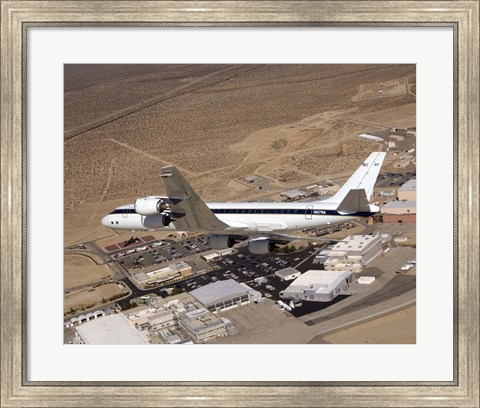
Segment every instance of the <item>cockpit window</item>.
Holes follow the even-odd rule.
[[[134,214],[136,213],[135,209],[129,209],[126,208],[122,209],[116,209],[109,214]]]

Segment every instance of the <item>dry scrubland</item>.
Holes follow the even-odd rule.
[[[120,285],[116,283],[111,283],[91,288],[86,288],[69,293],[64,296],[64,314],[70,313],[73,311],[84,310],[88,310],[99,307],[110,301],[121,297],[125,293],[125,289]]]
[[[66,254],[64,257],[64,263],[66,267],[64,276],[65,280],[64,286],[66,290],[84,285],[92,284],[104,279],[108,279],[112,274],[110,268],[106,265],[98,265],[91,259],[85,256],[81,256],[72,254]]]
[[[415,126],[415,67],[411,65],[109,65],[97,66],[66,65],[65,72],[65,222],[70,228],[96,226],[109,201],[163,192],[159,175],[161,166],[175,163],[206,200],[227,199],[234,200],[247,199],[245,187],[231,180],[251,174],[258,174],[275,179],[279,188],[315,180],[321,175],[346,174],[357,167],[366,154],[378,148],[377,144],[353,138],[360,133],[379,130],[386,126]],[[384,95],[375,92],[381,82],[384,86]]]
[[[376,344],[416,344],[416,307],[413,306],[408,308],[374,320],[325,336],[325,342],[336,344],[359,344],[363,343]]]

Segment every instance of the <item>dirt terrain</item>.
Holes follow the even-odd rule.
[[[411,307],[377,319],[328,335],[324,339],[325,342],[335,344],[359,344],[363,343],[374,344],[416,344],[416,306]]]
[[[366,154],[379,148],[378,144],[354,138],[357,134],[398,126],[415,126],[415,65],[65,65],[65,215],[66,245],[103,233],[98,223],[102,215],[126,198],[163,193],[159,169],[166,164],[176,164],[205,200],[245,200],[255,193],[237,181],[240,177],[255,174],[270,178],[275,187],[280,189],[317,180],[320,175],[346,174],[355,168]]]
[[[268,194],[278,193],[288,188],[331,178],[347,177],[369,153],[384,148],[380,144],[356,138],[359,134],[385,130],[395,127],[415,127],[415,65],[409,65],[174,65],[67,65],[64,71],[64,245],[69,246],[92,240],[117,242],[132,236],[130,231],[117,234],[100,225],[100,219],[114,208],[143,196],[164,193],[160,175],[162,166],[174,164],[206,201],[245,201],[264,196],[266,192],[247,185],[241,179],[250,175],[261,176],[268,184]],[[100,307],[106,300],[120,294],[123,289],[116,284],[94,285],[109,278],[109,269],[83,257],[65,254],[65,293],[64,312]],[[388,154],[384,166],[391,166],[395,159]]]
[[[97,265],[90,257],[73,254],[65,254],[64,258],[65,272],[64,274],[65,280],[64,286],[66,290],[84,285],[92,284],[104,279],[108,279],[112,274],[110,268],[106,265]]]
[[[126,292],[122,285],[115,283],[111,283],[103,285],[79,290],[71,292],[65,295],[64,300],[64,314],[80,310],[89,310],[103,305],[113,298],[119,297]]]

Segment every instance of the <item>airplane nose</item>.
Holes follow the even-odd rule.
[[[101,223],[103,226],[108,227],[110,226],[110,219],[109,215],[107,215],[102,218]]]

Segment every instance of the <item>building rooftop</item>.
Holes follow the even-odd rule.
[[[291,190],[285,191],[281,193],[281,196],[284,196],[290,198],[302,197],[306,195],[302,190],[297,189],[293,189]]]
[[[285,277],[294,274],[299,273],[299,271],[294,268],[290,267],[288,267],[279,270],[275,272],[275,275],[279,277]]]
[[[182,318],[182,323],[189,329],[193,332],[196,333],[203,331],[209,328],[220,326],[225,326],[222,320],[204,308],[200,308],[186,313],[184,318]]]
[[[76,328],[81,337],[86,344],[126,344],[130,345],[143,344],[147,344],[148,342],[142,335],[128,320],[122,313],[118,314],[114,314],[90,321],[81,325]]]
[[[260,179],[258,176],[246,176],[248,177],[244,177],[244,181],[249,182],[253,182]]]
[[[284,292],[295,291],[305,291],[314,292],[317,294],[328,294],[343,280],[347,279],[353,272],[326,271],[322,270],[309,270],[296,279]]]
[[[174,271],[169,267],[150,272],[146,273],[144,271],[132,276],[140,283],[157,282],[162,282],[170,280],[181,275],[178,271]]]
[[[382,238],[378,235],[351,235],[336,243],[332,249],[332,252],[341,251],[357,251],[366,249],[367,247],[379,242]]]
[[[399,188],[398,191],[416,191],[416,179],[410,179]]]
[[[218,281],[201,287],[190,292],[190,294],[200,302],[205,305],[215,304],[218,301],[220,301],[225,298],[238,297],[242,296],[248,293],[248,291],[238,283],[233,280],[225,280],[223,281]]]
[[[416,201],[411,200],[403,201],[398,201],[394,200],[396,201],[391,201],[381,207],[381,212],[384,212],[384,209],[416,209]]]

